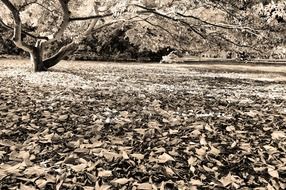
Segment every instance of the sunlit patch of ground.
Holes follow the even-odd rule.
[[[0,60],[0,189],[10,188],[31,189],[36,188],[57,189],[125,189],[202,189],[247,189],[252,188],[285,189],[286,185],[286,119],[286,104],[285,99],[286,91],[285,68],[273,66],[221,65],[166,65],[158,64],[75,62],[64,61],[48,72],[34,73],[28,61]]]

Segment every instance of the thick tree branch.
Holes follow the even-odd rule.
[[[67,45],[63,47],[54,55],[53,56],[48,58],[43,61],[44,66],[48,69],[49,68],[57,64],[58,63],[72,51],[75,51],[77,44],[74,42],[72,42]]]
[[[54,41],[60,38],[61,37],[68,26],[69,24],[70,14],[71,14],[69,10],[68,3],[68,1],[66,0],[58,0],[61,6],[61,7],[63,14],[63,19],[59,29],[53,36],[54,37],[50,40],[53,41]]]
[[[24,51],[31,52],[33,51],[33,47],[27,44],[22,41],[22,25],[19,11],[16,8],[9,0],[1,0],[4,4],[11,12],[13,16],[14,22],[14,33],[13,40],[16,46],[24,50]]]
[[[24,34],[28,36],[37,40],[37,39],[44,40],[48,40],[48,37],[42,36],[37,36],[30,33],[22,30],[22,34]],[[14,30],[13,27],[10,26],[4,23],[2,19],[0,17],[0,25],[2,25],[5,29],[13,31],[11,30]]]
[[[100,15],[96,15],[84,17],[72,17],[68,20],[72,22],[73,21],[82,21],[94,19],[97,19],[109,17],[113,15],[112,13],[107,13],[109,14]]]
[[[54,55],[47,59],[43,61],[44,66],[47,68],[49,68],[55,65],[59,62],[65,57],[72,51],[75,51],[77,46],[82,40],[85,37],[90,34],[97,23],[99,19],[100,18],[95,19],[94,17],[94,19],[89,25],[85,32],[77,38],[67,45],[63,47]],[[65,26],[66,28],[69,23],[70,19],[70,13],[65,13],[66,17],[65,16],[61,28],[65,30]],[[68,5],[67,5],[65,0],[60,0],[61,3],[62,1],[62,8],[64,12],[69,11],[68,9]],[[96,7],[94,7],[95,12],[98,13]]]

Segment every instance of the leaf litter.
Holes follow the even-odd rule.
[[[285,83],[281,81],[256,80],[257,75],[247,73],[240,77],[241,73],[233,75],[217,71],[191,70],[185,65],[167,66],[148,64],[102,64],[86,62],[80,63],[64,63],[48,73],[31,73],[26,65],[10,64],[0,69],[0,164],[0,189],[156,189],[286,189],[286,124]]]

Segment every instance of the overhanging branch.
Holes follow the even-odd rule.
[[[219,23],[214,23],[206,21],[198,17],[191,15],[185,15],[180,13],[176,13],[177,15],[182,17],[185,18],[191,18],[207,25],[213,26],[218,28],[227,29],[235,29],[248,31],[250,33],[256,35],[258,35],[255,30],[248,27],[236,25],[225,24]]]
[[[150,13],[152,13],[156,15],[173,21],[178,22],[179,22],[184,25],[190,28],[190,30],[204,39],[206,39],[206,35],[202,33],[191,25],[191,24],[183,20],[175,18],[159,12],[155,9],[146,7],[141,5],[136,4],[132,4],[132,5],[143,9]]]
[[[84,17],[73,17],[69,18],[69,20],[70,22],[75,21],[84,21],[93,19],[97,19],[109,17],[113,15],[112,13],[107,13],[109,14],[100,15],[96,15]]]

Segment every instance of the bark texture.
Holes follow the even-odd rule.
[[[30,56],[31,60],[34,65],[34,71],[37,72],[47,71],[47,69],[44,64],[43,59],[43,49],[42,42],[40,41],[38,41],[33,49],[33,50],[34,51],[30,52]]]

